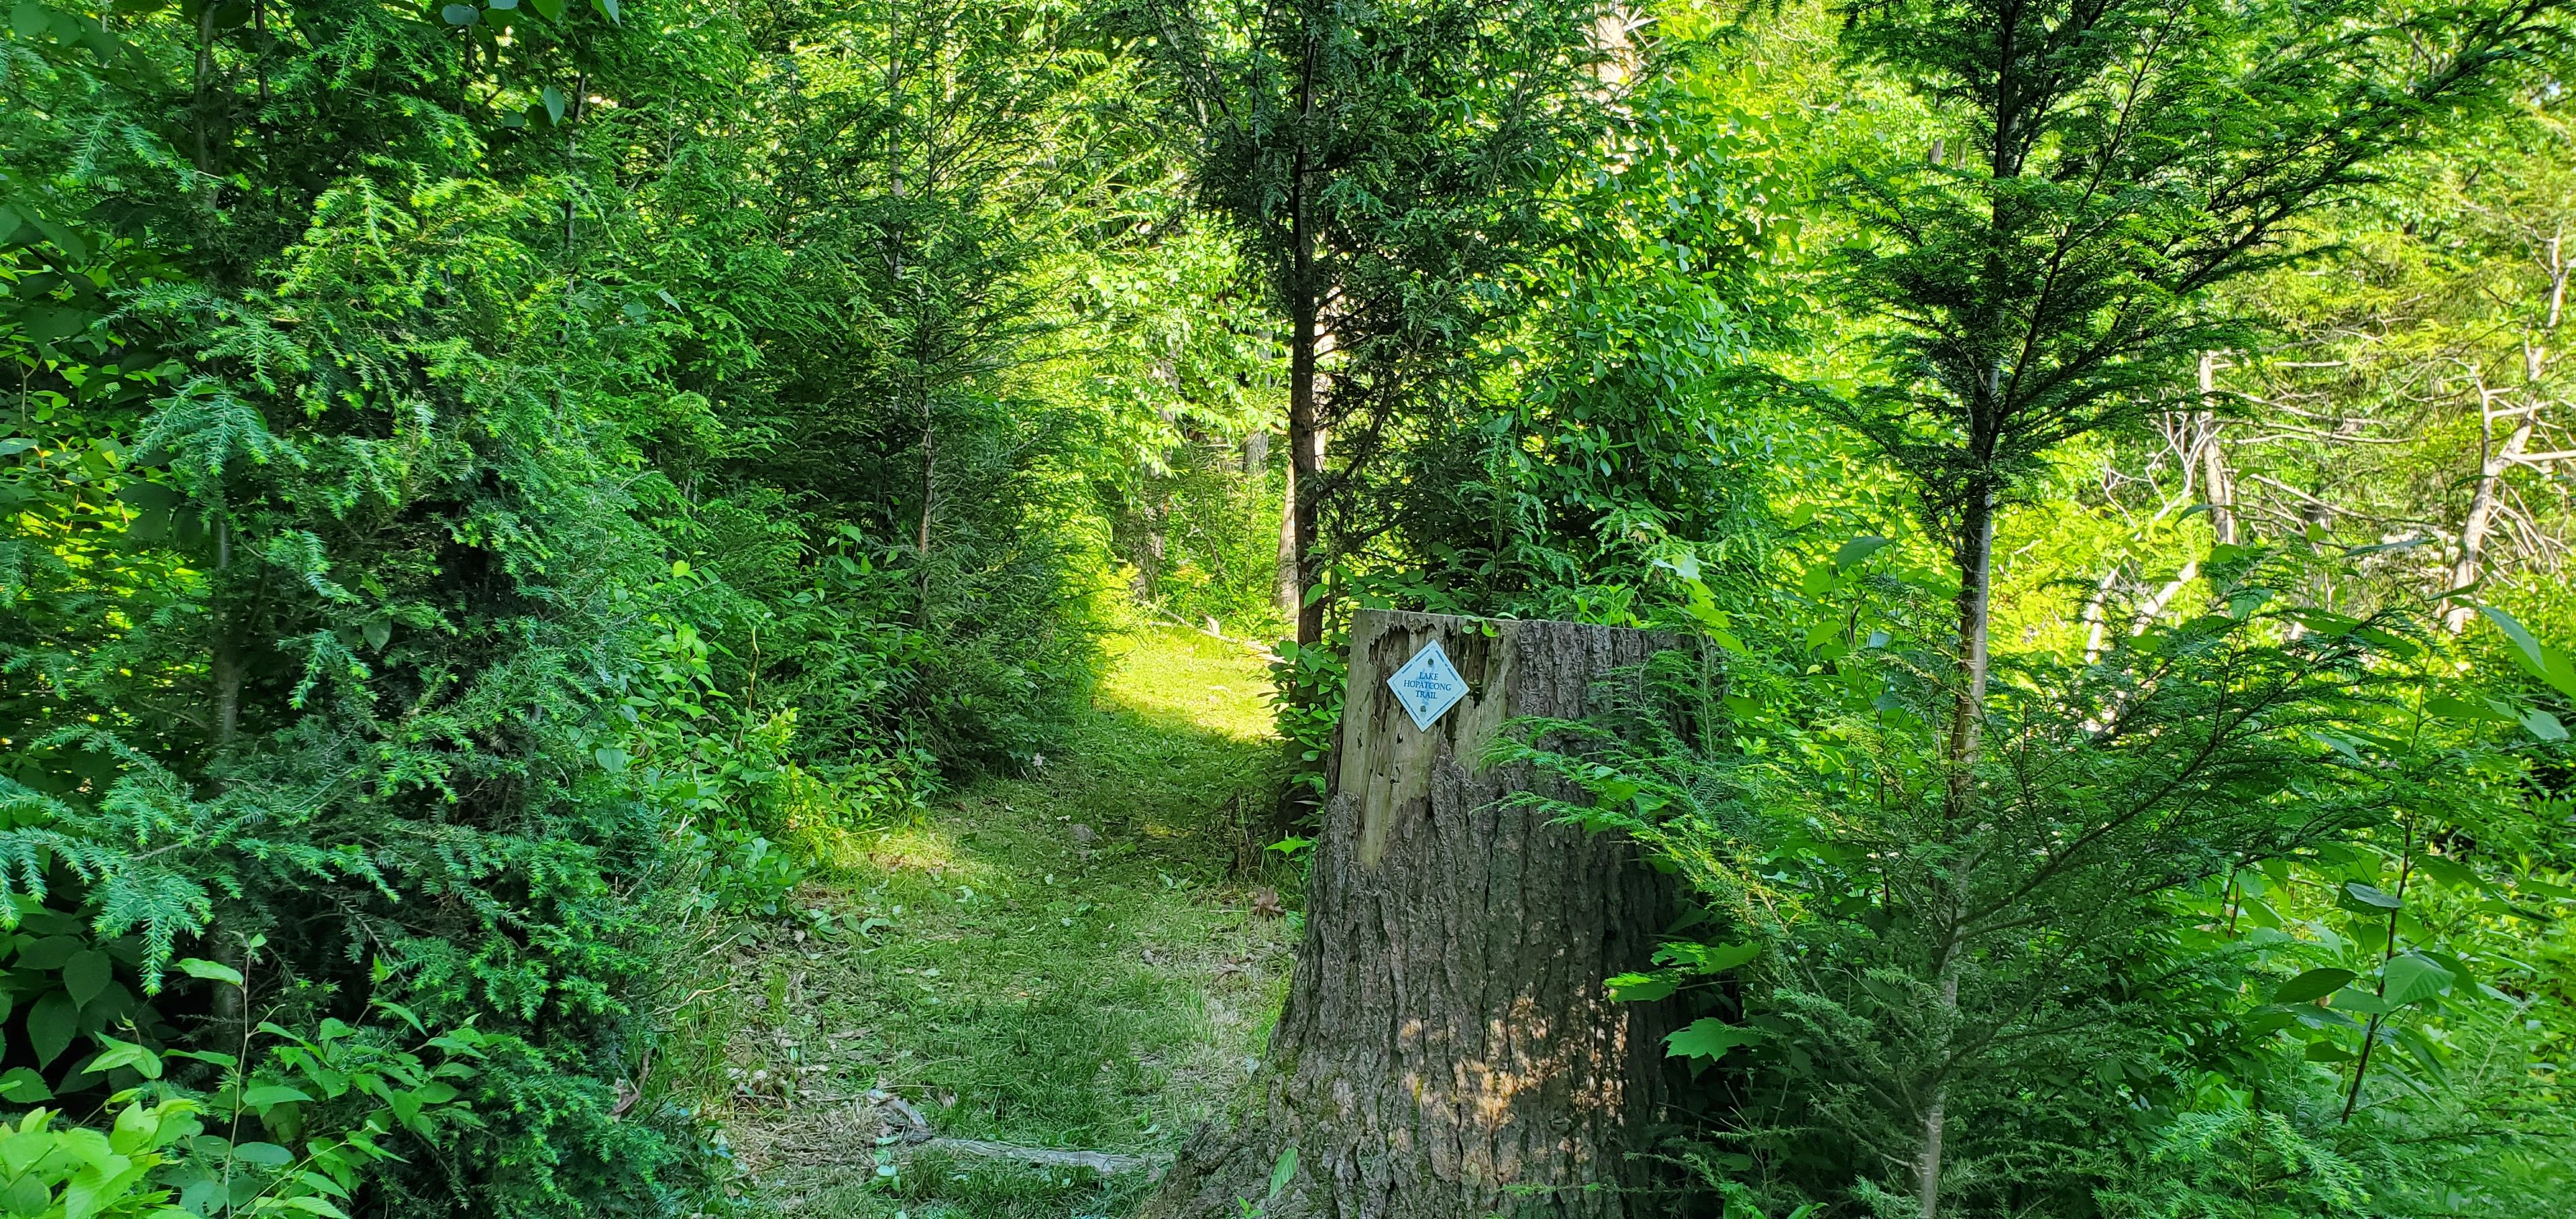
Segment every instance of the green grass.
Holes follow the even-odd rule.
[[[1229,876],[1239,816],[1275,792],[1278,745],[1269,733],[1261,663],[1239,646],[1179,630],[1151,630],[1112,641],[1113,665],[1087,723],[1030,778],[981,782],[940,806],[920,825],[841,840],[801,901],[830,912],[844,931],[832,936],[775,932],[736,952],[723,973],[732,985],[720,1038],[732,1095],[728,1134],[760,1193],[796,1213],[919,1219],[1123,1214],[1147,1185],[1142,1173],[1109,1178],[985,1159],[877,1149],[878,1126],[855,1099],[878,1087],[910,1100],[941,1135],[1045,1147],[1165,1156],[1239,1087],[1275,1016],[1293,946],[1288,922],[1250,909],[1259,879]]]

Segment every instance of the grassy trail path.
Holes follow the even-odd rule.
[[[1254,879],[1230,875],[1239,809],[1270,798],[1278,750],[1269,728],[1261,663],[1238,646],[1182,630],[1152,630],[1112,640],[1113,666],[1068,750],[1025,779],[984,781],[955,795],[915,826],[853,838],[800,897],[847,929],[835,936],[776,934],[736,952],[731,1027],[715,1030],[734,1095],[727,1136],[758,1190],[792,1214],[920,1219],[1116,1216],[1128,1212],[1148,1186],[1148,1174],[1038,1165],[904,1144],[872,1090],[902,1098],[943,1138],[1164,1158],[1244,1080],[1282,998],[1294,937]]]

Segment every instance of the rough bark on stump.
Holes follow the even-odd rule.
[[[1356,618],[1342,731],[1308,892],[1307,930],[1285,1008],[1245,1109],[1198,1132],[1143,1213],[1151,1219],[1239,1219],[1242,1199],[1261,1205],[1286,1148],[1299,1151],[1290,1184],[1260,1212],[1268,1219],[1479,1219],[1484,1216],[1614,1219],[1659,1214],[1629,1136],[1652,1120],[1664,1068],[1662,1037],[1673,1026],[1667,1005],[1608,1003],[1603,978],[1646,966],[1677,895],[1620,834],[1589,834],[1501,800],[1537,781],[1527,767],[1484,767],[1483,751],[1508,718],[1581,716],[1595,681],[1648,658],[1659,638],[1643,632],[1561,622],[1489,621],[1363,610]],[[1472,690],[1426,732],[1417,730],[1384,681],[1436,637]]]

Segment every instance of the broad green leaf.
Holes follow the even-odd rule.
[[[2383,970],[2384,995],[2391,1004],[2402,1006],[2436,996],[2450,989],[2454,980],[2450,972],[2427,958],[2408,952],[2392,958]]]
[[[2474,701],[2443,695],[2426,700],[2425,711],[2435,717],[2461,722],[2482,722],[2515,723],[2516,718],[2493,709],[2482,700]]]
[[[30,1008],[27,1020],[28,1035],[39,1068],[48,1066],[68,1048],[77,1032],[77,1006],[68,994],[59,989],[47,993]]]
[[[1657,950],[1652,959],[1659,963],[1683,966],[1697,972],[1714,973],[1734,969],[1753,960],[1761,954],[1759,943],[1733,944],[1704,944],[1684,941],[1667,943]]]
[[[620,6],[620,0],[592,0],[593,7],[614,24],[622,25],[622,18]]]
[[[60,970],[72,957],[86,948],[86,941],[79,937],[68,935],[56,935],[37,940],[31,944],[22,944],[16,962],[19,968],[43,971]]]
[[[190,977],[227,983],[236,986],[242,985],[244,980],[240,972],[230,966],[198,958],[185,958],[175,962],[175,967]]]
[[[2514,645],[2514,653],[2526,669],[2569,697],[2576,697],[2576,666],[2566,653],[2544,645],[2510,614],[2498,607],[2480,605],[2479,612],[2500,629]]]
[[[2475,887],[2482,883],[2474,870],[2455,860],[2441,856],[2426,855],[2415,860],[2414,865],[2417,872],[2444,884],[2465,887]]]
[[[2352,971],[2338,968],[2326,967],[2307,971],[2284,983],[2274,992],[2273,1001],[2283,1005],[2309,1003],[2334,993],[2359,976]]]
[[[1727,1024],[1713,1017],[1704,1017],[1667,1036],[1668,1056],[1716,1061],[1733,1049],[1758,1043],[1763,1037],[1759,1030]]]
[[[119,1067],[130,1067],[147,1079],[158,1079],[163,1071],[160,1057],[149,1048],[93,1033],[93,1039],[105,1048],[81,1068],[82,1072],[102,1074]]]
[[[440,10],[442,19],[450,25],[461,27],[473,26],[480,21],[481,13],[476,6],[465,4],[447,4]]]
[[[2554,742],[2568,739],[2568,731],[2555,716],[2546,710],[2532,708],[2524,711],[2521,718],[2522,725],[2537,739]]]
[[[1864,561],[1889,544],[1889,539],[1872,535],[1863,535],[1846,542],[1837,551],[1831,560],[1834,571],[1838,573],[1845,571]]]
[[[63,966],[63,983],[75,1004],[85,1007],[106,988],[112,976],[112,962],[106,953],[93,949],[74,954]]]
[[[33,1104],[53,1099],[54,1095],[41,1074],[33,1069],[21,1066],[0,1074],[0,1098],[16,1104]]]
[[[2398,1005],[2368,991],[2347,988],[2336,992],[2330,999],[2330,1005],[2334,1010],[2370,1015],[2385,1015],[2396,1010]]]
[[[2448,1070],[2438,1049],[2422,1031],[2401,1023],[2393,1031],[2393,1040],[2401,1047],[2438,1083],[2447,1085],[2449,1078]]]
[[[1292,1145],[1283,1150],[1275,1162],[1269,1180],[1265,1201],[1274,1201],[1279,1198],[1294,1175],[1298,1160],[1298,1150]]]
[[[253,1107],[264,1107],[269,1105],[285,1103],[310,1102],[315,1098],[297,1088],[288,1085],[266,1084],[250,1088],[242,1095],[243,1104]]]
[[[1633,972],[1612,977],[1605,982],[1613,1002],[1648,1002],[1668,997],[1678,989],[1678,982],[1673,978]]]
[[[2358,882],[2348,882],[2342,886],[2342,892],[2354,902],[2364,906],[2380,910],[2393,911],[2403,909],[2404,903],[2401,899],[2374,886]]]
[[[295,1157],[287,1148],[268,1142],[247,1142],[238,1145],[234,1150],[235,1157],[245,1162],[272,1167],[281,1167],[293,1162]]]

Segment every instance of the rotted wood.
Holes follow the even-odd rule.
[[[1486,750],[1507,722],[1521,717],[1580,718],[1601,681],[1640,664],[1669,640],[1644,632],[1562,622],[1486,620],[1363,610],[1354,625],[1344,717],[1308,891],[1307,929],[1284,1012],[1243,1107],[1192,1139],[1143,1213],[1156,1219],[1236,1219],[1248,1201],[1269,1219],[1475,1219],[1485,1216],[1615,1219],[1663,1214],[1638,1142],[1660,1103],[1670,1005],[1609,1003],[1602,980],[1645,965],[1677,906],[1675,884],[1645,865],[1627,838],[1566,827],[1507,799],[1541,781],[1528,767],[1485,765]],[[1426,730],[1417,727],[1385,684],[1387,676],[1437,639],[1470,686],[1468,695]],[[1295,1167],[1278,1197],[1268,1196],[1272,1173],[1294,1146]]]

